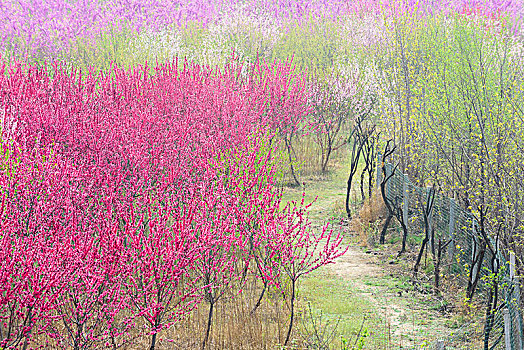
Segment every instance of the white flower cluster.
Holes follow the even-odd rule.
[[[184,56],[184,50],[181,44],[181,40],[180,33],[167,29],[162,29],[164,30],[153,32],[155,31],[145,31],[139,34],[135,40],[134,39],[128,50],[129,54],[135,61],[139,61],[143,59],[154,60],[154,59],[163,60],[167,59],[168,60],[175,58],[177,56]]]
[[[264,51],[271,50],[273,46],[282,34],[277,20],[273,14],[267,12],[263,7],[255,6],[248,6],[245,2],[234,6],[230,6],[221,10],[215,21],[209,24],[206,36],[202,45],[204,52],[204,56],[211,58],[214,56],[225,57],[229,56],[234,48],[236,53],[242,56],[253,54],[255,50]]]

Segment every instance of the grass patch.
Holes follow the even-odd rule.
[[[364,345],[363,349],[381,349],[385,348],[387,339],[387,330],[383,319],[379,316],[380,312],[370,300],[362,296],[351,283],[351,281],[344,280],[329,272],[324,269],[313,273],[302,280],[299,295],[302,306],[307,306],[308,301],[311,305],[312,309],[322,311],[323,317],[329,320],[336,320],[340,319],[337,329],[337,334],[335,344],[336,349],[342,348],[342,339],[355,341],[356,337],[359,332],[368,334],[364,340]]]

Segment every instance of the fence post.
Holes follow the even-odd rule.
[[[515,277],[515,271],[516,263],[515,254],[514,252],[510,252],[510,280],[513,281]]]
[[[451,197],[449,201],[450,202],[449,213],[449,221],[448,232],[451,242],[449,245],[448,252],[450,258],[452,259],[454,255],[455,246],[456,246],[454,234],[455,226],[455,203],[454,201]]]
[[[508,350],[517,350],[512,347],[511,339],[511,320],[509,310],[506,308],[503,309],[504,329],[504,333],[505,349]]]
[[[408,176],[404,173],[403,190],[403,219],[405,226],[406,224],[406,229],[408,226],[408,219],[409,201],[408,186],[409,180]]]
[[[510,259],[509,263],[510,271],[510,280],[514,287],[512,295],[510,296],[511,302],[516,301],[512,304],[515,311],[516,325],[519,331],[515,332],[516,344],[521,350],[523,346],[522,342],[523,334],[522,324],[521,313],[519,309],[520,301],[520,279],[516,275],[516,256],[514,252],[510,252]]]
[[[381,178],[382,174],[381,161],[381,154],[379,151],[377,154],[377,166],[376,183],[376,187],[379,188],[380,188]]]
[[[523,327],[522,316],[520,308],[520,279],[516,276],[514,280],[515,286],[515,290],[516,308],[515,308],[517,324],[518,329],[517,336],[517,344],[519,347],[519,349],[524,349],[524,342],[523,344],[524,336],[524,331]]]

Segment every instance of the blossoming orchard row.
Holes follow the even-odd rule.
[[[148,76],[146,67],[125,71],[116,67],[105,73],[86,73],[56,65],[50,69],[21,64],[13,65],[0,76],[1,133],[0,190],[0,348],[28,348],[43,344],[80,349],[107,347],[117,348],[136,339],[136,335],[150,335],[151,350],[155,347],[157,332],[172,325],[205,303],[210,309],[207,331],[202,337],[203,346],[208,339],[213,309],[227,290],[240,294],[247,279],[255,278],[266,288],[270,286],[288,294],[286,286],[292,285],[291,301],[295,299],[295,284],[300,277],[343,254],[340,237],[325,227],[318,233],[311,231],[303,201],[280,209],[282,195],[275,185],[274,145],[282,135],[294,131],[307,111],[303,77],[294,73],[291,63],[255,64],[245,68],[233,58],[223,70],[213,70],[192,64],[175,61],[154,67],[156,75]],[[285,341],[289,340],[293,317]]]
[[[287,1],[281,0],[200,0],[196,1],[136,0],[113,0],[81,1],[57,0],[52,2],[40,0],[5,0],[0,7],[0,52],[5,56],[30,59],[36,61],[60,59],[83,67],[92,66],[107,68],[110,61],[118,60],[120,64],[160,60],[178,55],[203,56],[214,55],[213,51],[225,50],[228,54],[232,46],[248,55],[252,54],[250,50],[263,52],[267,45],[272,50],[278,45],[280,51],[295,39],[289,32],[295,31],[297,26],[307,31],[314,21],[336,25],[329,30],[342,38],[337,43],[336,54],[345,56],[354,47],[355,24],[346,27],[346,20],[361,22],[359,30],[373,31],[384,25],[380,21],[385,17],[391,18],[414,15],[430,16],[458,13],[474,18],[481,17],[491,22],[512,22],[515,28],[523,22],[522,0],[493,1],[489,0],[426,0],[420,1],[396,0],[387,1],[371,0],[330,0]],[[278,58],[285,59],[276,51]]]

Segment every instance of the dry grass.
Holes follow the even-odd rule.
[[[264,299],[256,312],[252,311],[261,291],[261,283],[256,281],[255,277],[251,275],[241,293],[236,293],[237,288],[230,288],[215,306],[215,310],[208,343],[204,349],[278,349],[280,344],[284,341],[289,320],[289,308],[281,292],[270,290],[266,291]],[[194,310],[172,326],[159,332],[155,349],[201,349],[208,318],[209,304],[204,301]],[[117,342],[122,345],[117,348],[126,350],[137,349],[150,349],[151,337],[147,332],[141,331],[146,325],[142,319],[137,319],[135,327],[124,336],[118,337]],[[72,349],[64,340],[60,343],[50,338],[46,333],[33,337],[29,348],[54,349]],[[101,342],[93,344],[93,349],[113,348]],[[61,326],[60,321],[56,321],[55,328],[65,334],[65,329]],[[295,338],[301,338],[298,334],[293,333]]]
[[[272,291],[268,292],[257,312],[252,313],[254,305],[261,291],[258,287],[244,289],[242,294],[235,295],[229,294],[217,306],[210,335],[210,340],[205,349],[273,349],[284,341],[288,318],[288,308],[279,292]],[[172,329],[170,337],[177,345],[174,349],[195,349],[201,346],[208,315],[208,305],[202,305],[185,320],[177,324],[176,328]],[[166,343],[171,345],[170,349],[173,349],[173,343]]]
[[[358,215],[354,217],[350,223],[350,229],[358,234],[358,240],[361,246],[374,246],[377,242],[380,225],[387,214],[387,210],[379,193],[376,189],[370,198],[366,199],[358,212]]]
[[[292,163],[299,181],[301,182],[305,180],[324,181],[327,179],[328,172],[335,168],[337,163],[345,160],[344,158],[347,152],[346,148],[342,147],[332,152],[329,159],[326,173],[322,173],[321,158],[321,149],[312,134],[293,138],[293,144]],[[279,168],[283,181],[283,185],[289,186],[295,184],[290,170],[289,157],[286,148],[282,142],[279,147],[280,156],[279,163]]]

